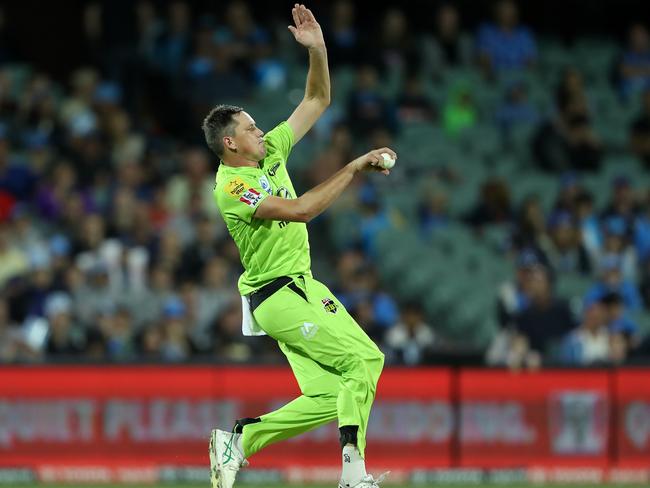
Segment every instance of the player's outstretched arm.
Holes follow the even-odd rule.
[[[379,166],[383,158],[382,153],[388,153],[394,159],[398,158],[392,149],[386,148],[380,148],[369,152],[349,163],[324,182],[315,187],[296,199],[288,199],[272,196],[266,197],[255,211],[254,217],[260,219],[300,222],[308,222],[328,208],[351,182],[355,174],[360,171],[379,171],[387,175],[391,172]]]
[[[291,115],[287,121],[293,130],[294,136],[294,145],[305,135],[318,119],[330,103],[330,82],[326,49],[322,31],[312,12],[303,5],[295,4],[292,13],[295,26],[289,26],[289,29],[299,43],[307,48],[309,53],[309,67],[304,98]]]

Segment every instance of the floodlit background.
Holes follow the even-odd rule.
[[[392,4],[338,0],[308,3],[325,31],[332,81],[332,104],[313,130],[294,148],[288,167],[299,194],[316,185],[354,158],[374,147],[391,146],[400,156],[390,176],[361,175],[327,212],[309,224],[314,276],[326,283],[386,355],[386,368],[371,421],[368,464],[373,472],[390,467],[395,483],[647,482],[650,478],[650,357],[650,42],[643,1],[411,1]],[[255,416],[284,403],[299,393],[281,352],[269,338],[243,338],[240,332],[239,257],[211,196],[218,160],[206,150],[200,122],[217,103],[241,104],[265,132],[287,118],[303,96],[308,56],[287,30],[292,3],[245,1],[92,1],[46,2],[28,0],[0,3],[0,484],[44,482],[207,483],[207,433],[215,426],[229,428],[236,417]],[[261,453],[243,475],[246,483],[336,482],[338,459],[335,424]]]

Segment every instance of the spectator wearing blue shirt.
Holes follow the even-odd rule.
[[[537,48],[535,39],[529,28],[519,24],[519,15],[517,5],[511,0],[501,0],[496,4],[495,11],[496,22],[484,24],[479,30],[477,37],[477,47],[481,63],[487,74],[512,70],[522,70],[534,63],[537,57]]]
[[[7,128],[0,124],[0,194],[4,194],[13,200],[22,201],[30,198],[35,188],[37,180],[37,176],[28,165],[19,163],[12,159],[11,155],[11,145]]]
[[[638,22],[630,28],[628,36],[628,48],[623,54],[619,65],[620,87],[621,97],[628,98],[650,87],[650,39],[647,28]]]
[[[600,265],[601,275],[599,281],[590,288],[585,296],[584,300],[585,306],[602,299],[609,293],[615,292],[620,295],[627,311],[632,312],[638,311],[641,307],[642,303],[639,291],[633,282],[623,279],[621,258],[617,255],[611,254],[604,256],[601,260]]]
[[[570,332],[563,341],[561,347],[561,359],[564,364],[582,366],[605,362],[609,357],[609,346],[610,342],[609,333],[606,325],[607,313],[604,304],[599,300],[588,305],[585,309],[583,319],[579,327]]]
[[[168,25],[166,30],[157,41],[154,51],[154,60],[158,68],[170,77],[176,77],[181,73],[190,53],[192,40],[191,33],[191,14],[189,4],[183,1],[175,1],[169,4],[168,11]]]
[[[355,24],[356,18],[356,11],[354,3],[349,0],[338,0],[332,4],[330,8],[329,19],[326,21],[327,27],[323,29],[326,39],[326,43],[328,47],[328,56],[330,65],[334,68],[341,66],[352,66],[360,61],[360,38],[358,30]]]

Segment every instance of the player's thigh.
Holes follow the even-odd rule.
[[[340,384],[341,378],[340,374],[331,368],[319,363],[310,357],[304,352],[297,349],[285,343],[279,342],[279,347],[286,356],[303,395],[310,396],[329,396],[336,397],[340,389]]]
[[[254,315],[260,326],[268,335],[321,364],[340,371],[349,358],[374,359],[382,355],[377,347],[367,336],[342,305],[324,285],[310,278],[295,281],[303,293],[299,294],[288,287],[284,287],[266,300],[255,310]]]
[[[324,284],[310,277],[306,277],[306,286],[309,292],[310,299],[322,307],[319,311],[331,332],[338,340],[341,347],[346,348],[354,352],[364,359],[372,359],[381,354],[376,344],[372,341],[361,327],[337,298]]]

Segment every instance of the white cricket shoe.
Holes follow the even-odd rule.
[[[345,483],[342,478],[339,482],[339,488],[379,488],[379,484],[383,482],[386,478],[390,471],[381,474],[375,481],[372,475],[368,474],[362,478],[359,482],[354,485],[350,485]]]
[[[236,475],[240,468],[248,465],[248,462],[236,446],[236,444],[241,434],[214,429],[211,433],[209,448],[209,452],[211,468],[210,476],[212,488],[232,488],[235,481]]]

